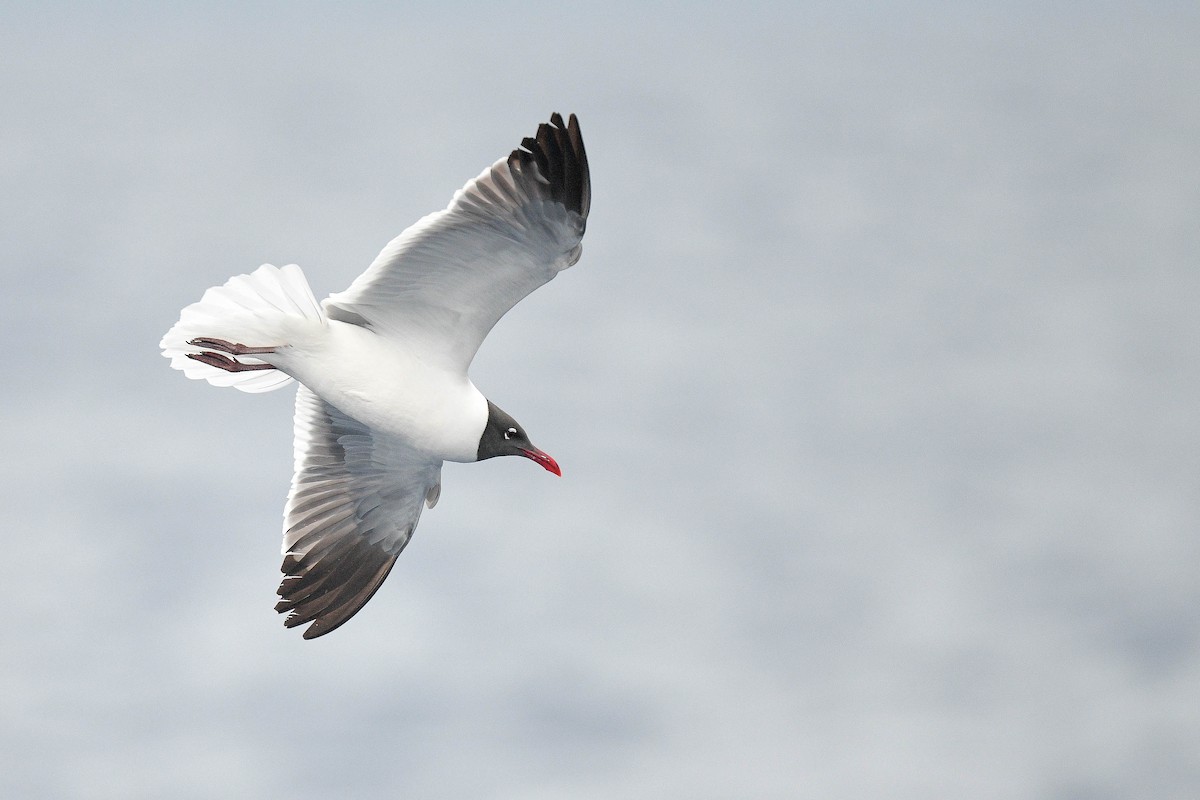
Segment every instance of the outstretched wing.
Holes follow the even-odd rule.
[[[322,304],[329,318],[367,326],[382,334],[401,338],[427,360],[465,373],[481,343],[498,320],[521,299],[579,259],[591,193],[587,159],[577,120],[573,114],[566,125],[557,112],[517,149],[459,190],[446,209],[426,216],[389,243],[370,266],[346,291],[334,294]]]
[[[283,578],[276,611],[289,613],[284,625],[292,627],[312,622],[303,635],[307,640],[335,630],[362,608],[379,588],[412,535],[425,503],[432,507],[439,495],[441,462],[424,459],[402,443],[379,435],[338,410],[301,385],[295,403],[295,471],[285,513]]]

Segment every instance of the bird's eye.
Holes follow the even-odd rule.
[[[503,433],[505,440],[513,439],[517,434],[517,430],[511,427]]]

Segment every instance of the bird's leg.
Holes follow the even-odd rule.
[[[272,365],[267,363],[249,364],[242,363],[231,357],[210,351],[205,351],[198,353],[185,353],[187,357],[216,368],[229,372],[237,372],[275,369]]]
[[[226,340],[206,337],[199,337],[187,341],[190,345],[215,349],[234,355],[252,355],[274,353],[277,348],[273,346],[265,347],[251,347],[243,344],[230,342]]]
[[[274,369],[273,365],[265,363],[245,364],[230,356],[208,350],[198,353],[187,353],[188,357],[224,371],[237,372]],[[208,347],[233,355],[254,355],[274,353],[277,347],[252,347],[219,339],[207,337],[198,337],[188,341],[188,344],[199,347]]]

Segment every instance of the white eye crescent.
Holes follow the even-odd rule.
[[[517,430],[511,427],[504,432],[504,436],[505,440],[511,439],[517,435]]]

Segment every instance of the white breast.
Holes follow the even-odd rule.
[[[393,436],[436,459],[464,462],[474,461],[488,414],[487,401],[465,375],[456,375],[424,362],[392,337],[382,337],[361,326],[328,320],[320,334],[278,352],[271,361],[339,410],[381,434]]]

